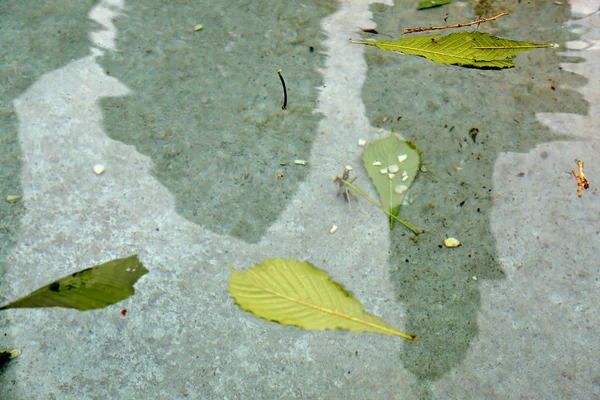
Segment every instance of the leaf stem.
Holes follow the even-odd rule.
[[[386,210],[376,201],[369,196],[359,188],[353,184],[345,180],[342,180],[343,183],[347,185],[358,193],[374,205],[386,213],[390,217],[394,219],[399,222],[414,233],[417,234],[422,233],[418,229],[394,215]]]

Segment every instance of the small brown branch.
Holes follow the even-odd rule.
[[[509,12],[503,12],[493,17],[487,18],[481,18],[475,21],[466,23],[461,23],[453,25],[434,26],[428,27],[420,27],[414,28],[404,29],[403,34],[435,30],[466,27],[485,22],[492,21],[504,16],[509,15]]]

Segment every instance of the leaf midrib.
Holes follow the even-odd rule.
[[[378,330],[386,332],[391,335],[404,337],[412,341],[412,337],[408,335],[404,336],[393,330],[381,325],[377,324],[346,314],[308,302],[304,300],[294,298],[281,293],[267,287],[261,286],[255,283],[254,284],[256,287],[278,297],[300,305],[306,306],[319,311],[342,318],[356,322],[360,324],[374,328]],[[359,311],[364,312],[364,309]]]

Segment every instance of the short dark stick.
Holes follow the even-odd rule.
[[[282,110],[286,110],[287,108],[287,91],[285,82],[283,77],[281,73],[281,69],[277,69],[277,72],[281,81],[283,87],[284,97],[284,102],[282,106]]]

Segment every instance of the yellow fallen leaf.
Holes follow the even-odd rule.
[[[258,317],[285,325],[292,325],[311,330],[342,329],[357,332],[369,332],[402,337],[415,342],[417,337],[400,331],[376,316],[366,312],[362,304],[338,284],[332,281],[327,274],[308,263],[292,259],[267,259],[244,272],[233,271],[229,285],[230,294],[238,305]]]

